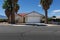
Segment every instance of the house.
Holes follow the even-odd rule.
[[[19,13],[21,14],[16,14],[15,17],[16,22],[23,23],[25,22],[25,17],[23,17],[27,14],[23,13]]]
[[[55,17],[57,18],[52,18],[52,21],[56,22],[60,22],[60,17]]]
[[[52,22],[50,23],[55,24],[60,24],[60,17],[54,17],[56,18],[52,18]]]
[[[40,23],[43,16],[43,15],[35,11],[33,11],[29,13],[25,16],[25,22],[28,23]]]
[[[40,23],[42,19],[43,15],[35,11],[33,11],[29,13],[21,13],[16,15],[16,20],[21,23]]]

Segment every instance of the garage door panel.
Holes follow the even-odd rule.
[[[39,23],[40,21],[40,17],[27,17],[27,18],[26,22],[29,23]]]

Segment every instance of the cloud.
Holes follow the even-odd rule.
[[[60,10],[54,10],[51,12],[56,13],[60,13]]]
[[[56,15],[54,14],[60,14],[60,10],[53,10],[50,14]]]
[[[38,7],[41,7],[41,5],[38,5]]]
[[[60,16],[60,9],[58,10],[52,10],[50,14],[48,15],[51,16],[55,16],[53,15],[58,16]]]

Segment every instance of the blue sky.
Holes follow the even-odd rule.
[[[28,13],[34,11],[36,11],[44,15],[44,11],[41,6],[40,4],[40,0],[19,0],[18,2],[20,6],[20,8],[18,12],[19,13]],[[48,16],[50,17],[55,15],[56,16],[60,16],[60,5],[59,7],[60,3],[60,0],[53,0],[52,6],[51,4],[49,11],[48,9]],[[3,10],[2,6],[4,2],[4,0],[0,0],[0,15],[4,15],[5,17],[4,8]]]

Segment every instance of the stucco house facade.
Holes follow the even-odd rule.
[[[59,24],[60,26],[60,16],[58,16],[54,18],[51,18],[51,23],[54,24]]]
[[[40,23],[43,16],[43,15],[35,11],[33,11],[29,13],[25,16],[25,22],[28,23]]]
[[[24,16],[26,15],[23,13],[19,13],[21,14],[16,14],[15,17],[16,22],[20,23],[24,23],[25,21],[24,22],[25,18]]]
[[[24,13],[16,14],[16,20],[20,23],[40,23],[42,19],[43,15],[35,11],[33,11],[29,13]]]

